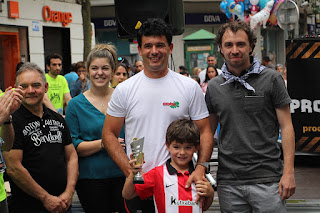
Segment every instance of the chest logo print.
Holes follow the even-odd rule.
[[[172,184],[166,184],[165,188],[166,187],[167,188],[174,185],[174,183]]]
[[[164,101],[163,106],[169,106],[169,107],[174,109],[175,108],[179,108],[179,102],[173,101],[175,102],[165,102]]]

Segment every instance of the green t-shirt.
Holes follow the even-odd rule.
[[[48,96],[58,113],[63,114],[63,100],[64,94],[69,93],[70,93],[67,81],[64,76],[60,75],[59,75],[55,78],[50,77],[47,73],[46,76],[46,78],[49,85],[48,92],[47,91]]]
[[[0,173],[0,202],[4,200],[5,198],[6,200],[6,193],[4,185],[3,174],[4,173]]]
[[[4,200],[5,198],[6,200],[6,193],[4,185],[3,174],[4,173],[0,173],[0,202]],[[3,93],[1,89],[0,91],[0,98],[4,93],[4,91]],[[1,153],[1,149],[0,151]]]

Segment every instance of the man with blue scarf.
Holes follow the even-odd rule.
[[[294,194],[295,190],[294,165],[295,141],[289,106],[291,101],[281,75],[274,70],[264,66],[251,55],[257,39],[253,32],[246,23],[238,21],[225,24],[220,28],[216,39],[225,60],[221,74],[209,82],[206,94],[206,100],[214,132],[220,121],[220,130],[218,146],[219,152],[219,163],[217,176],[220,207],[222,212],[286,212],[285,200]],[[282,131],[282,142],[284,158],[282,162],[280,157],[281,151],[277,143],[280,126]]]

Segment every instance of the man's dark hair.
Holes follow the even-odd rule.
[[[184,70],[182,71],[187,71],[187,68],[186,67],[181,65],[180,67],[179,65],[179,69]]]
[[[76,63],[72,63],[70,67],[70,72],[76,72]]]
[[[19,62],[16,66],[16,73],[24,63],[25,62]]]
[[[179,73],[182,75],[187,75],[188,77],[189,73],[186,71],[184,70]]]
[[[271,61],[269,56],[264,56],[263,59],[265,62],[270,62]]]
[[[148,18],[147,21],[144,22],[138,31],[137,36],[138,44],[140,48],[142,44],[142,36],[160,36],[164,35],[166,38],[169,45],[171,45],[172,41],[172,27],[169,25],[163,20],[159,18]]]
[[[169,126],[166,133],[166,144],[169,146],[174,140],[178,143],[190,143],[194,145],[194,146],[198,146],[200,143],[200,132],[198,128],[192,120],[186,119],[180,119],[172,122]]]
[[[63,62],[62,56],[57,53],[53,53],[53,54],[48,55],[45,60],[46,65],[50,66],[51,60],[52,59],[60,59],[62,63],[62,60]]]
[[[254,49],[257,39],[257,38],[253,31],[250,27],[249,25],[242,21],[233,21],[231,22],[225,23],[225,24],[221,26],[218,32],[216,39],[217,44],[221,47],[222,45],[222,38],[225,32],[229,29],[234,33],[235,33],[240,30],[242,30],[247,34],[250,46],[252,46],[252,49]],[[251,56],[251,53],[250,54]]]

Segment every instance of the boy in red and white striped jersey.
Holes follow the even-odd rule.
[[[133,176],[138,172],[142,170],[142,165],[135,165],[136,159],[133,159],[129,161],[131,172],[127,179],[122,192],[123,197],[128,200],[138,196],[143,200],[153,195],[155,206],[155,211],[161,213],[171,212],[196,213],[201,212],[208,209],[212,203],[214,195],[214,190],[208,181],[203,176],[203,180],[193,183],[190,188],[185,188],[186,183],[190,174],[195,170],[192,161],[193,154],[198,150],[200,142],[200,134],[198,128],[191,120],[184,119],[180,119],[171,123],[167,129],[166,138],[166,145],[171,157],[166,163],[165,165],[156,167],[143,175],[144,179],[144,184],[133,184]],[[205,201],[203,202],[203,206],[196,202],[197,195],[205,197]]]

